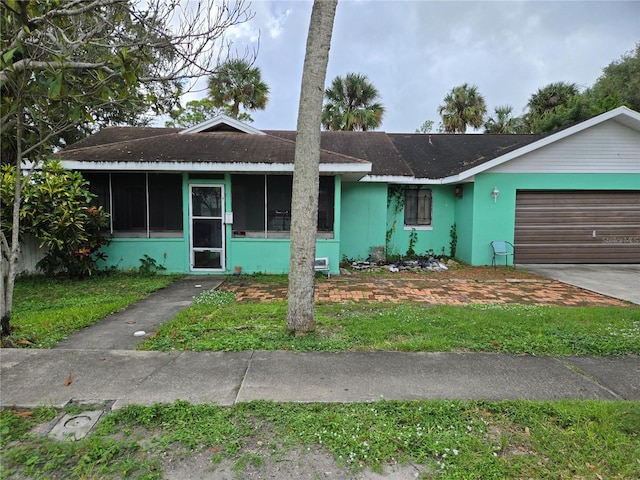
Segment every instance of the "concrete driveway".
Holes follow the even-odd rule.
[[[518,265],[519,268],[556,280],[601,294],[635,303],[640,305],[640,264],[627,265],[603,264],[530,264],[526,265]]]

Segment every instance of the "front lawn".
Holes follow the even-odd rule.
[[[76,280],[61,278],[48,278],[40,276],[18,278],[15,285],[13,311],[11,322],[12,332],[10,336],[3,339],[3,346],[42,348],[50,348],[73,332],[93,323],[102,318],[127,306],[154,291],[162,288],[174,281],[176,277],[159,275],[149,276],[121,274],[98,275],[82,280]]]
[[[293,338],[285,331],[286,302],[237,302],[232,292],[220,290],[201,294],[190,308],[183,311],[173,320],[163,325],[156,334],[140,348],[150,350],[238,351],[243,350],[345,351],[350,350],[392,350],[416,352],[477,351],[561,355],[584,354],[601,355],[640,354],[640,306],[574,307],[524,305],[481,305],[452,306],[409,303],[324,303],[316,305],[317,332],[302,338]],[[175,276],[103,275],[83,280],[49,279],[41,277],[20,278],[16,285],[11,336],[2,340],[4,346],[49,348],[76,330],[84,327],[172,282]],[[273,277],[275,286],[286,282],[286,277]],[[247,277],[237,281],[252,283],[254,279]]]
[[[387,350],[417,352],[473,351],[562,355],[586,354],[597,355],[640,354],[640,307],[571,307],[512,305],[424,306],[413,304],[323,304],[316,307],[317,331],[305,337],[295,338],[285,333],[286,301],[255,303],[235,302],[231,292],[220,291],[209,294],[160,328],[156,335],[140,347],[149,350],[237,351],[246,350],[341,351],[354,350]]]

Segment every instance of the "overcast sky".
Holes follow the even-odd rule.
[[[379,91],[386,112],[380,131],[413,133],[425,120],[441,121],[436,110],[452,87],[467,83],[476,85],[486,101],[489,112],[502,105],[512,105],[516,115],[522,114],[529,97],[546,84],[560,81],[573,82],[582,88],[591,86],[601,74],[604,67],[635,47],[640,40],[640,1],[460,1],[340,0],[336,15],[329,59],[326,85],[337,76],[352,72],[365,74]],[[270,86],[270,98],[265,110],[251,113],[254,119],[253,126],[260,129],[295,130],[305,46],[312,2],[254,0],[251,7],[255,14],[254,19],[230,32],[236,48],[254,45],[260,35],[259,49],[255,65],[261,68],[263,80]],[[189,99],[202,98],[207,92],[189,95]]]

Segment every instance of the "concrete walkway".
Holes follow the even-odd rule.
[[[285,402],[362,402],[379,400],[436,399],[485,399],[489,400],[520,399],[553,400],[565,398],[613,400],[624,399],[640,400],[640,357],[633,355],[618,357],[572,357],[560,358],[481,353],[407,353],[395,352],[295,353],[283,351],[248,351],[232,353],[210,352],[152,352],[121,350],[51,350],[1,349],[0,354],[1,406],[32,407],[46,405],[61,407],[71,401],[84,403],[115,401],[114,409],[129,404],[146,405],[184,400],[193,403],[214,403],[227,406],[235,403],[261,399]]]
[[[137,349],[138,345],[156,331],[161,324],[173,318],[177,313],[191,304],[195,296],[207,290],[214,290],[224,281],[224,277],[218,276],[189,276],[183,278],[118,312],[114,313],[94,324],[75,332],[55,347],[61,349],[133,350]]]

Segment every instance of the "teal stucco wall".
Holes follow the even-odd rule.
[[[456,198],[455,207],[455,219],[457,238],[457,244],[455,258],[469,263],[472,253],[474,222],[474,193],[475,189],[473,183],[460,184],[462,197]]]
[[[340,260],[344,255],[348,258],[365,260],[370,254],[373,246],[385,246],[387,198],[387,183],[366,183],[342,182],[340,237]]]
[[[432,252],[436,255],[450,255],[451,229],[455,221],[456,205],[458,200],[455,196],[455,186],[448,186],[435,185],[427,187],[432,189],[432,225],[429,227],[415,228],[417,237],[414,250],[419,255]],[[392,198],[387,209],[387,221],[386,230],[391,233],[387,246],[388,254],[405,256],[409,247],[411,234],[414,229],[404,226],[404,209],[402,204],[397,208],[397,200]]]
[[[473,191],[473,203],[469,214],[469,205],[465,203],[464,212],[460,212],[457,219],[459,235],[459,245],[464,244],[464,248],[460,249],[460,258],[473,265],[490,265],[492,256],[490,244],[491,240],[505,240],[514,242],[516,196],[517,190],[636,190],[640,188],[640,176],[632,174],[538,174],[484,173],[476,176]],[[471,230],[467,227],[461,228],[462,216],[471,217]],[[494,188],[498,189],[500,193],[495,203],[491,195]],[[465,196],[467,191],[465,186]]]
[[[163,273],[185,273],[189,270],[188,251],[188,242],[183,238],[160,239],[156,238],[114,238],[108,247],[104,249],[107,259],[105,263],[99,262],[100,266],[112,267],[122,270],[130,270],[140,268],[141,260],[146,255],[154,260],[158,266],[164,267]]]

